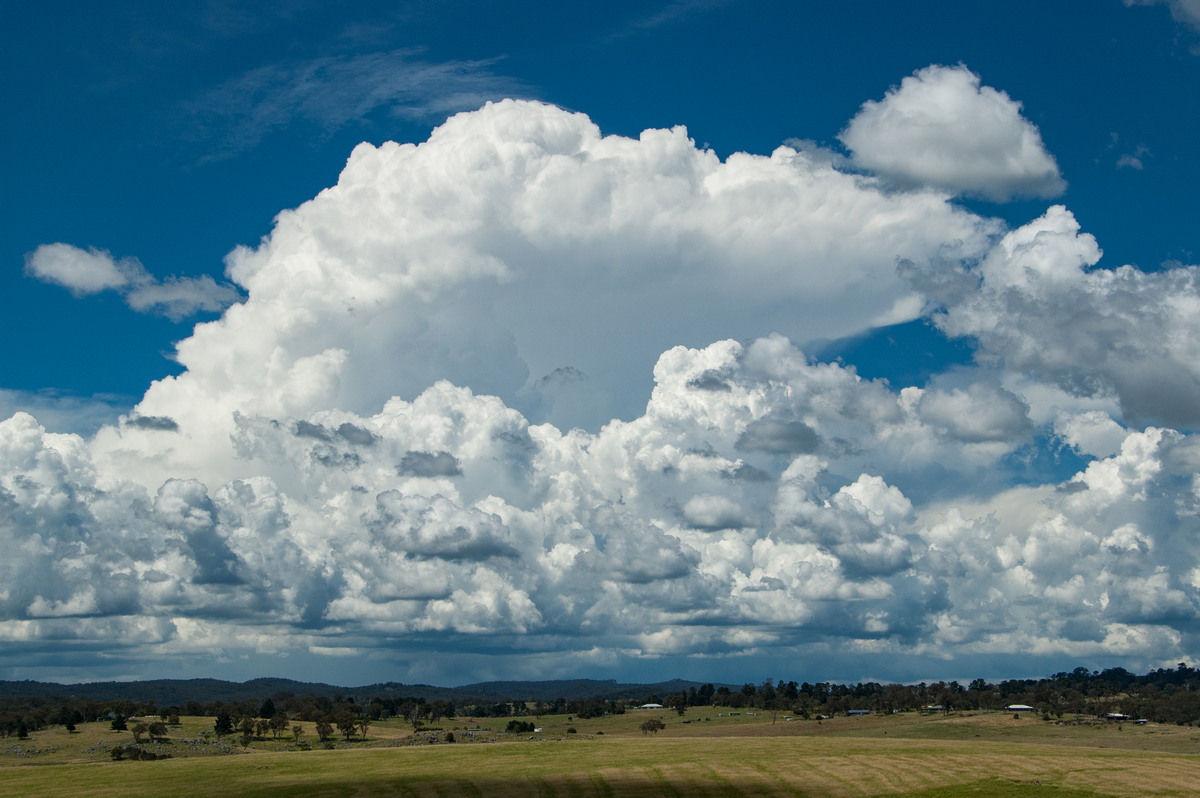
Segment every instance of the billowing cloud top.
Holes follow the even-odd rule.
[[[693,145],[683,129],[645,131],[637,140],[602,135],[587,117],[538,103],[504,101],[452,118],[421,144],[359,145],[336,186],[280,218],[260,247],[231,252],[227,270],[247,296],[178,345],[185,373],[153,384],[133,413],[90,438],[49,433],[26,412],[0,422],[0,668],[58,649],[101,650],[126,673],[197,653],[296,658],[355,654],[391,679],[583,674],[632,662],[852,663],[876,671],[1020,652],[1028,658],[1123,657],[1136,664],[1194,654],[1200,551],[1187,534],[1198,510],[1193,408],[1194,269],[1094,271],[1099,249],[1063,207],[1014,230],[951,205],[944,189],[909,188],[834,167],[835,159],[789,148],[722,159]],[[843,364],[812,362],[794,342],[913,317],[926,308],[944,333],[977,341],[978,363],[916,387],[864,379]],[[932,69],[883,101],[901,107],[930,86],[960,100],[962,85],[1020,132],[1015,105],[962,70]],[[30,268],[68,285],[114,287],[102,258],[91,283],[46,259],[58,249],[35,256]],[[876,145],[891,115],[865,109],[848,130],[870,120]],[[1080,468],[1031,467],[1050,447]],[[895,135],[909,147],[914,131],[900,118]],[[966,176],[974,191],[1002,184]]]
[[[1046,151],[1037,128],[1021,116],[1021,106],[1005,93],[981,84],[980,78],[964,67],[929,66],[906,78],[882,100],[867,102],[839,137],[852,152],[856,164],[904,186],[933,186],[952,193],[972,195],[1002,201],[1017,196],[1052,197],[1066,189],[1053,157]]]
[[[935,193],[889,194],[867,180],[785,147],[768,157],[737,154],[724,161],[694,145],[682,128],[646,131],[638,140],[602,134],[586,116],[537,103],[506,101],[451,118],[420,146],[391,143],[356,147],[336,186],[295,210],[281,214],[272,235],[256,250],[238,249],[228,259],[229,273],[250,299],[179,346],[179,357],[189,373],[151,389],[145,411],[181,419],[198,407],[300,415],[331,405],[363,411],[395,395],[411,396],[442,378],[500,397],[536,419],[595,429],[614,416],[631,418],[643,409],[655,357],[670,346],[708,344],[714,327],[739,338],[779,331],[799,340],[857,332],[880,320],[905,321],[920,309],[895,271],[896,258],[971,257],[981,254],[996,225],[958,210]]]

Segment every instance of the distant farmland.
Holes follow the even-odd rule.
[[[200,736],[213,727],[211,718],[186,718],[156,750],[173,754],[171,760],[112,762],[107,749],[133,739],[100,723],[81,724],[77,735],[58,729],[37,733],[22,742],[8,737],[0,746],[0,771],[8,794],[50,796],[323,796],[327,795],[496,796],[923,796],[1192,796],[1200,793],[1200,736],[1194,728],[1168,725],[1063,724],[986,712],[944,716],[914,714],[801,721],[710,707],[680,718],[672,713],[640,712],[587,720],[554,715],[539,719],[539,734],[505,735],[503,719],[446,721],[441,729],[415,733],[395,720],[373,724],[366,740],[339,741],[335,750],[298,751],[288,735],[243,746],[226,737],[219,745]],[[667,727],[654,736],[638,730],[644,719],[661,716]],[[456,744],[445,743],[447,733],[455,734]]]

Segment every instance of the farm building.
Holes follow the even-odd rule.
[[[664,709],[663,705],[658,703],[648,703],[639,706],[638,709]]]
[[[1023,704],[1011,704],[1004,708],[1006,712],[1036,712],[1035,708],[1031,706]]]

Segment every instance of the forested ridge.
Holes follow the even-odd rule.
[[[808,717],[866,710],[873,712],[995,710],[1022,703],[1049,717],[1090,716],[1117,713],[1161,723],[1200,724],[1200,671],[1181,663],[1175,668],[1156,669],[1140,675],[1119,667],[1096,671],[1081,667],[1040,679],[974,680],[965,685],[956,681],[910,684],[803,682],[770,679],[738,686],[675,680],[651,684],[620,684],[614,681],[572,680],[541,682],[494,682],[450,688],[391,683],[349,688],[279,679],[260,679],[239,683],[208,679],[94,683],[66,685],[30,681],[0,682],[0,736],[18,735],[47,727],[105,719],[119,725],[125,718],[188,715],[216,716],[232,724],[258,718],[263,730],[295,721],[360,723],[395,717],[410,719],[415,726],[453,717],[495,717],[569,714],[585,717],[624,713],[628,707],[655,702],[684,715],[690,707],[713,705],[756,708]]]

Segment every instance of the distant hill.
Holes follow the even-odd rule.
[[[665,696],[700,687],[705,683],[678,679],[650,684],[621,683],[611,680],[492,681],[451,688],[420,684],[413,685],[391,682],[355,687],[348,687],[278,678],[261,678],[243,682],[233,682],[214,679],[160,680],[63,684],[33,681],[0,681],[0,698],[40,696],[57,698],[72,697],[100,701],[124,700],[151,701],[162,707],[179,706],[191,701],[198,702],[260,700],[285,695],[343,696],[363,700],[378,696],[410,697],[458,702],[548,701],[558,698],[570,700],[589,699],[618,700],[656,695]]]

